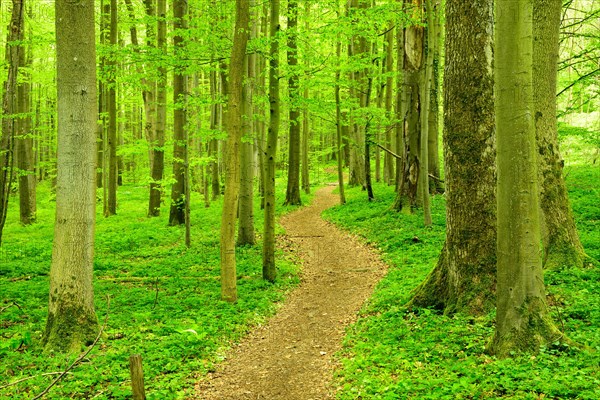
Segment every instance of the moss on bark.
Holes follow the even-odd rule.
[[[95,313],[87,311],[84,307],[61,303],[55,313],[49,313],[43,338],[44,352],[75,353],[81,351],[82,347],[89,345],[93,342],[98,333],[98,322]]]

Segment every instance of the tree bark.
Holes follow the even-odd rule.
[[[537,352],[541,345],[556,340],[562,336],[551,320],[545,301],[540,240],[538,176],[536,150],[532,80],[532,2],[525,0],[496,0],[496,29],[495,64],[497,151],[497,301],[496,330],[488,351],[499,357],[506,357],[516,352]]]
[[[297,35],[297,25],[298,5],[297,0],[288,0],[287,54],[288,66],[290,70],[290,76],[288,80],[288,84],[290,97],[289,128],[288,176],[285,205],[301,205],[300,190],[300,149],[301,139],[300,112],[298,106],[299,96],[300,98],[299,89]]]
[[[434,177],[429,179],[429,189],[431,194],[443,193],[444,189],[440,174],[439,149],[439,104],[438,99],[440,86],[439,85],[440,50],[442,25],[441,22],[441,12],[440,7],[437,3],[432,5],[434,13],[434,16],[431,48],[433,53],[431,82],[428,121],[428,170],[429,175]]]
[[[55,0],[56,24],[58,123],[58,146],[56,200],[56,212],[52,261],[50,271],[50,289],[48,317],[43,340],[46,351],[79,352],[82,346],[90,343],[96,335],[97,323],[93,298],[93,266],[96,190],[96,135],[97,111],[94,0],[84,0],[74,3],[68,0]]]
[[[229,74],[229,86],[226,119],[226,126],[228,134],[225,156],[225,190],[221,223],[220,241],[221,245],[220,251],[221,263],[221,298],[226,301],[234,303],[237,299],[235,245],[235,231],[240,182],[240,152],[242,132],[242,97],[244,72],[243,68],[248,38],[249,22],[249,0],[236,0],[236,19]]]
[[[169,225],[173,226],[185,224],[186,195],[185,184],[185,177],[188,142],[186,129],[187,117],[186,103],[187,93],[187,77],[185,73],[185,66],[179,63],[175,67],[173,75],[173,100],[174,104],[173,117],[173,174],[175,181],[171,188],[171,202],[169,220]],[[184,40],[181,35],[180,31],[186,28],[187,0],[173,0],[174,31],[176,32],[173,38],[173,42],[176,59],[184,58]]]
[[[156,217],[160,215],[160,211],[162,192],[162,182],[164,170],[164,156],[165,134],[166,120],[167,116],[166,101],[167,72],[165,66],[161,65],[158,68],[158,78],[156,94],[156,110],[155,133],[154,141],[152,143],[152,165],[148,217]],[[166,35],[166,8],[167,10],[166,0],[158,0],[157,5],[157,45],[158,51],[164,54],[167,50]]]
[[[385,36],[385,72],[387,76],[385,86],[385,107],[388,119],[391,121],[395,120],[393,109],[393,100],[394,92],[393,77],[392,75],[394,71],[393,62],[393,50],[394,28],[391,26]],[[394,169],[395,159],[387,152],[384,153],[384,168],[383,179],[388,185],[392,185],[394,182]],[[393,149],[392,140],[392,134],[394,131],[394,123],[390,122],[386,129],[384,145],[389,149]]]
[[[117,204],[117,181],[118,177],[117,154],[117,115],[116,82],[117,64],[113,56],[107,63],[109,74],[107,81],[108,90],[107,97],[108,112],[107,151],[106,160],[108,165],[107,178],[107,194],[106,207],[103,214],[107,217],[116,214]],[[115,52],[118,45],[117,6],[117,0],[110,0],[110,43],[112,51]]]
[[[343,140],[342,137],[342,121],[341,110],[340,87],[339,80],[340,82],[340,68],[336,68],[335,83],[336,81],[334,90],[336,107],[336,134],[337,160],[337,164],[338,186],[340,202],[342,205],[346,203],[344,188],[343,166],[342,153]],[[341,43],[338,41],[336,45],[336,53],[338,60],[338,65],[341,65]]]
[[[31,90],[30,75],[26,70],[19,73],[26,78],[17,86],[17,112],[20,116],[17,122],[17,135],[15,143],[17,157],[17,167],[19,171],[19,196],[20,222],[24,225],[29,225],[34,223],[36,219],[36,179],[33,140],[31,128],[32,119],[31,116]],[[29,58],[24,50],[19,52],[19,67],[29,67],[31,63]]]
[[[6,60],[8,63],[8,72],[7,79],[4,83],[4,89],[2,101],[2,129],[0,137],[0,242],[1,244],[2,234],[7,214],[10,191],[13,175],[13,161],[14,141],[16,120],[13,115],[17,110],[17,80],[19,68],[20,53],[25,50],[19,44],[23,38],[23,29],[25,9],[23,0],[12,0],[12,10],[6,47]]]
[[[557,71],[559,48],[559,34],[562,4],[561,0],[533,0],[533,89],[535,105],[535,125],[538,154],[542,238],[544,247],[544,268],[556,268],[574,266],[581,267],[585,258],[585,253],[580,241],[573,218],[563,175],[563,161],[560,154],[557,136],[556,98]]]
[[[280,4],[279,0],[271,0],[270,33],[269,86],[269,109],[270,117],[267,138],[267,145],[265,158],[264,189],[265,196],[264,205],[264,216],[265,220],[264,224],[263,247],[263,279],[273,282],[276,278],[277,273],[275,262],[275,204],[276,200],[275,191],[275,176],[277,145],[280,117],[279,102],[280,104],[279,85],[279,36],[280,26],[279,22],[280,8]]]
[[[446,64],[444,76],[444,154],[446,193],[446,241],[435,268],[418,288],[411,302],[418,306],[439,308],[446,313],[463,312],[470,314],[484,314],[494,307],[495,260],[496,247],[495,144],[493,73],[493,0],[487,0],[476,3],[459,0],[447,0],[445,12],[447,28],[446,47]]]

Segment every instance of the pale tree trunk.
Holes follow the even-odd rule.
[[[551,320],[546,304],[540,244],[541,239],[539,219],[539,198],[535,132],[533,117],[534,111],[532,80],[532,2],[528,0],[496,0],[496,30],[495,63],[497,152],[497,299],[496,330],[488,351],[499,357],[506,357],[516,352],[537,352],[541,346],[562,336]]]
[[[33,141],[31,129],[32,118],[31,117],[31,84],[29,81],[31,77],[29,73],[22,71],[20,74],[25,76],[25,80],[18,85],[17,92],[18,92],[17,111],[20,116],[17,122],[17,135],[15,143],[17,157],[17,166],[20,172],[19,181],[19,194],[20,222],[24,225],[29,225],[35,222],[36,218],[36,182]],[[19,67],[30,67],[30,60],[23,49],[19,55],[20,58]]]
[[[448,0],[445,6],[447,33],[445,48],[446,60],[444,78],[444,149],[446,192],[446,242],[439,257],[437,265],[416,291],[411,303],[417,306],[438,308],[446,313],[463,312],[470,314],[484,314],[494,307],[495,257],[496,247],[495,144],[493,73],[493,0],[477,2],[466,2],[462,0]]]
[[[156,108],[155,135],[154,140],[151,145],[153,154],[152,159],[152,164],[148,216],[155,217],[160,215],[160,211],[162,192],[162,182],[164,170],[164,155],[165,135],[167,112],[166,104],[167,84],[167,71],[163,64],[158,67],[158,78],[156,94]],[[165,54],[167,50],[166,33],[167,29],[166,22],[167,5],[165,0],[158,0],[156,13],[158,18],[157,25],[157,47],[159,51]]]
[[[422,197],[422,201],[424,214],[424,225],[429,227],[432,223],[429,187],[429,151],[428,147],[429,141],[429,123],[432,71],[433,67],[434,43],[434,19],[431,0],[426,0],[427,36],[427,49],[426,62],[421,89],[422,90],[421,97],[421,139],[420,170],[420,193]]]
[[[230,62],[228,99],[226,117],[226,128],[228,135],[225,154],[225,190],[221,223],[220,239],[221,279],[221,299],[230,302],[235,302],[237,298],[235,244],[235,231],[240,183],[240,152],[242,132],[242,107],[244,68],[244,61],[249,33],[249,0],[236,0],[236,19],[233,43]]]
[[[556,91],[559,44],[559,33],[562,4],[561,0],[533,0],[533,84],[535,107],[535,124],[538,155],[542,239],[544,246],[544,268],[553,268],[576,266],[581,267],[585,258],[585,254],[576,229],[563,176],[563,162],[558,148],[556,111]]]
[[[14,45],[11,43],[20,42],[23,38],[23,30],[25,9],[23,0],[13,0],[11,18],[9,26],[6,49],[6,57],[5,59],[8,63],[8,74],[7,79],[4,83],[4,88],[2,102],[2,123],[0,141],[0,244],[5,223],[8,207],[8,203],[13,175],[13,162],[14,141],[16,120],[13,116],[17,110],[17,79],[19,68],[20,52],[25,50],[19,45]]]
[[[271,0],[270,29],[269,91],[269,106],[270,118],[268,130],[266,154],[265,156],[264,191],[265,196],[264,203],[264,216],[265,220],[264,224],[263,247],[263,279],[273,282],[276,278],[277,273],[275,262],[275,173],[278,135],[279,130],[280,114],[279,105],[280,101],[279,88],[279,38],[280,26],[279,22],[280,4],[279,0]]]
[[[58,123],[58,155],[57,164],[56,211],[52,260],[50,271],[50,289],[48,317],[43,340],[46,351],[77,352],[94,339],[98,325],[94,307],[93,290],[93,267],[96,189],[95,177],[96,171],[96,137],[97,111],[94,0],[84,0],[74,3],[68,0],[55,0],[56,24]]]
[[[301,185],[302,189],[306,194],[310,194],[309,156],[310,148],[309,144],[310,136],[310,114],[308,105],[305,105],[303,111],[302,125],[301,162]],[[311,2],[305,2],[304,7],[305,13],[304,17],[305,21],[305,29],[306,35],[310,33]],[[303,96],[305,100],[309,98],[308,75],[305,75],[304,90]],[[305,57],[304,64],[305,64],[305,68],[310,69],[310,61],[309,57]]]
[[[297,41],[297,27],[298,5],[297,0],[288,0],[287,54],[288,66],[290,70],[288,83],[290,98],[289,125],[289,152],[288,175],[285,205],[301,205],[300,190],[300,153],[301,137],[300,114],[298,106],[299,96],[300,98],[299,87]]]
[[[220,195],[219,159],[219,152],[218,139],[212,137],[208,144],[208,154],[210,158],[209,169],[210,167],[211,193],[212,191],[211,199],[214,201],[218,199]],[[211,132],[215,132],[219,124],[219,108],[217,102],[217,93],[218,89],[217,74],[216,69],[210,72],[209,80],[210,79],[211,104],[210,121],[210,126]]]
[[[387,74],[385,86],[385,107],[388,119],[389,118],[391,122],[395,117],[393,114],[393,98],[395,89],[393,83],[393,50],[394,28],[391,26],[385,36],[385,73]],[[394,165],[395,161],[391,154],[385,151],[384,158],[384,170],[383,177],[386,184],[391,185],[394,183]],[[392,134],[394,131],[394,126],[392,122],[386,127],[384,146],[388,149],[392,149]]]
[[[256,54],[249,54],[244,59],[244,73],[247,73],[247,79],[243,87],[242,100],[242,134],[245,138],[241,145],[240,162],[241,166],[240,179],[239,220],[237,245],[254,245],[256,241],[255,237],[254,222],[254,172],[255,166],[254,159],[254,155],[253,108],[253,87],[256,77]],[[253,14],[253,22],[250,34],[250,40],[256,38],[258,30],[257,14]],[[251,7],[255,10],[255,0],[251,0]]]
[[[104,215],[107,217],[116,214],[117,202],[117,181],[118,177],[117,154],[117,113],[116,84],[117,62],[112,59],[107,62],[110,72],[107,80],[108,90],[107,102],[108,110],[107,153],[106,158],[107,164],[107,199],[105,204]],[[113,52],[116,52],[116,48],[118,44],[117,5],[117,0],[110,0],[110,44]]]
[[[185,216],[186,202],[185,177],[188,142],[186,129],[187,115],[186,107],[187,87],[187,79],[184,65],[180,64],[175,67],[173,78],[173,100],[174,104],[173,117],[173,176],[175,180],[171,188],[171,200],[169,220],[169,225],[174,226],[184,224],[186,219]],[[186,28],[187,0],[173,0],[173,10],[174,22],[173,27],[176,32]],[[176,34],[173,39],[174,50],[178,57],[183,57],[184,47],[184,39],[180,34]]]
[[[97,96],[98,98],[98,105],[99,123],[97,129],[97,176],[96,181],[98,188],[103,188],[103,208],[106,201],[104,179],[105,174],[104,165],[106,139],[105,134],[107,127],[105,113],[107,108],[106,97],[106,86],[102,79],[97,82],[98,88]],[[100,0],[100,10],[99,27],[100,31],[99,38],[99,43],[106,46],[107,40],[107,28],[110,24],[110,4],[105,4],[104,0]],[[99,67],[102,72],[106,69],[106,57],[102,56],[99,61]]]
[[[341,110],[340,87],[339,83],[340,79],[340,68],[336,68],[334,95],[335,93],[336,115],[336,137],[337,159],[337,164],[338,186],[340,202],[342,205],[346,203],[344,188],[343,166],[342,155],[342,148],[343,144],[342,135],[342,119]],[[338,65],[342,65],[341,60],[341,43],[338,41],[336,45],[336,56],[337,54]]]

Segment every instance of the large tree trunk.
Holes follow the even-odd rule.
[[[533,0],[533,84],[535,107],[535,124],[538,155],[542,237],[544,246],[544,268],[552,268],[574,266],[582,266],[585,256],[575,225],[562,172],[563,164],[558,147],[556,111],[556,91],[559,44],[559,33],[562,4],[561,0]]]
[[[471,314],[482,314],[494,307],[495,257],[496,243],[495,148],[493,74],[493,0],[486,0],[478,3],[459,0],[447,0],[446,5],[446,66],[444,74],[444,153],[446,184],[446,241],[435,268],[417,290],[412,300],[414,305],[426,307],[433,306],[449,313],[461,311]]]
[[[185,185],[185,177],[188,142],[186,128],[187,113],[186,109],[187,77],[185,73],[185,67],[182,65],[176,65],[173,76],[173,99],[174,103],[173,118],[173,176],[175,180],[171,188],[171,202],[169,220],[169,225],[172,226],[180,225],[185,223],[186,194]],[[176,33],[173,39],[174,50],[179,57],[183,57],[184,45],[184,40],[180,33],[186,26],[184,19],[187,12],[187,0],[173,0],[173,15],[175,20],[173,26]]]
[[[236,19],[232,51],[230,60],[228,101],[227,105],[226,124],[228,135],[225,156],[225,190],[221,223],[220,241],[221,273],[221,298],[226,301],[234,303],[237,299],[235,245],[235,231],[240,183],[240,152],[242,132],[242,99],[244,71],[243,67],[248,38],[249,22],[249,0],[236,0]]]
[[[117,116],[116,81],[117,65],[116,60],[112,59],[107,62],[109,69],[109,76],[107,80],[108,88],[107,104],[108,110],[107,153],[106,160],[108,165],[107,174],[107,198],[105,205],[104,215],[108,217],[116,214],[117,202],[117,181],[118,177],[117,154]],[[117,0],[110,0],[110,44],[113,52],[116,52],[116,48],[118,44],[117,5]]]
[[[153,217],[159,216],[160,212],[162,189],[162,182],[164,170],[164,155],[165,135],[167,112],[166,106],[167,82],[167,71],[164,65],[158,66],[158,78],[156,96],[156,109],[155,136],[152,145],[152,164],[148,216]],[[164,54],[167,50],[166,33],[167,28],[166,25],[167,9],[166,0],[158,0],[157,5],[157,44],[158,50]]]
[[[13,159],[14,141],[16,121],[13,115],[17,110],[17,77],[19,69],[20,52],[24,51],[21,45],[14,45],[16,43],[20,44],[23,38],[23,26],[25,10],[23,0],[13,0],[11,18],[7,40],[6,55],[6,60],[8,63],[8,74],[7,79],[4,83],[4,89],[2,101],[2,120],[0,140],[0,242],[1,244],[2,234],[7,214],[9,197],[13,174]]]
[[[532,117],[534,112],[532,81],[532,2],[528,0],[496,0],[496,31],[495,64],[497,151],[497,301],[496,330],[488,351],[499,357],[505,357],[515,352],[537,352],[541,346],[562,336],[551,320],[546,306],[540,246],[539,201],[538,178],[534,121]]]
[[[297,0],[288,0],[287,57],[290,70],[290,75],[288,83],[290,98],[289,125],[289,151],[288,176],[285,205],[301,205],[300,190],[300,132],[300,114],[298,106],[299,94],[299,80],[297,68],[298,63],[297,46],[297,20],[298,8]]]
[[[280,118],[279,103],[279,42],[278,44],[280,28],[279,20],[280,6],[279,0],[271,0],[270,31],[269,92],[269,106],[270,118],[268,130],[266,154],[265,156],[264,191],[265,196],[264,203],[264,216],[265,220],[264,224],[263,247],[263,278],[272,282],[276,279],[275,250],[275,173],[278,135]]]
[[[96,334],[97,324],[93,298],[93,266],[96,192],[96,126],[97,122],[96,95],[96,65],[95,42],[94,0],[84,0],[74,3],[69,0],[55,0],[56,22],[58,125],[58,145],[55,229],[50,277],[50,291],[48,317],[43,340],[47,351],[60,351],[79,352],[82,346],[90,343]]]

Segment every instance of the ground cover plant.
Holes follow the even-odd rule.
[[[48,393],[45,398],[131,398],[128,361],[129,354],[142,354],[148,399],[183,398],[192,392],[195,380],[213,369],[215,363],[222,359],[225,350],[251,328],[273,314],[287,291],[299,282],[298,260],[278,249],[277,258],[279,277],[274,285],[262,280],[261,245],[238,248],[238,281],[240,297],[236,304],[220,301],[219,260],[219,233],[221,200],[212,203],[210,208],[204,208],[202,199],[194,192],[192,210],[192,245],[189,250],[184,245],[184,227],[168,227],[165,218],[146,218],[145,213],[146,186],[124,185],[120,190],[118,215],[105,219],[98,213],[94,273],[95,303],[100,324],[108,317],[103,335],[88,356]],[[49,268],[52,248],[54,205],[50,189],[45,182],[39,190],[38,223],[24,227],[19,224],[16,205],[10,215],[1,252],[0,281],[0,398],[29,399],[40,392],[79,355],[43,355],[40,340],[47,316]],[[256,201],[257,234],[262,230],[262,214]],[[288,212],[296,207],[278,207],[278,213]],[[285,186],[278,187],[278,199],[283,199]],[[311,196],[302,195],[304,203],[309,203]],[[163,206],[162,215],[168,215],[168,206]]]
[[[326,218],[359,235],[380,251],[383,258],[391,267],[364,308],[357,323],[348,330],[343,350],[339,356],[341,367],[336,378],[339,399],[568,399],[596,399],[600,397],[600,328],[600,204],[598,156],[597,148],[576,137],[561,135],[566,162],[565,172],[571,201],[582,242],[590,258],[583,269],[564,268],[545,272],[548,302],[554,319],[568,336],[584,348],[578,349],[556,344],[543,348],[538,355],[517,355],[513,358],[498,360],[485,354],[485,347],[493,332],[494,313],[478,318],[463,315],[445,316],[434,310],[404,307],[413,289],[420,283],[435,264],[444,241],[444,196],[433,197],[433,224],[431,228],[423,228],[421,213],[409,215],[391,211],[389,207],[395,196],[393,188],[381,184],[375,185],[376,201],[369,203],[360,188],[350,188],[346,193],[348,204],[324,212]]]

